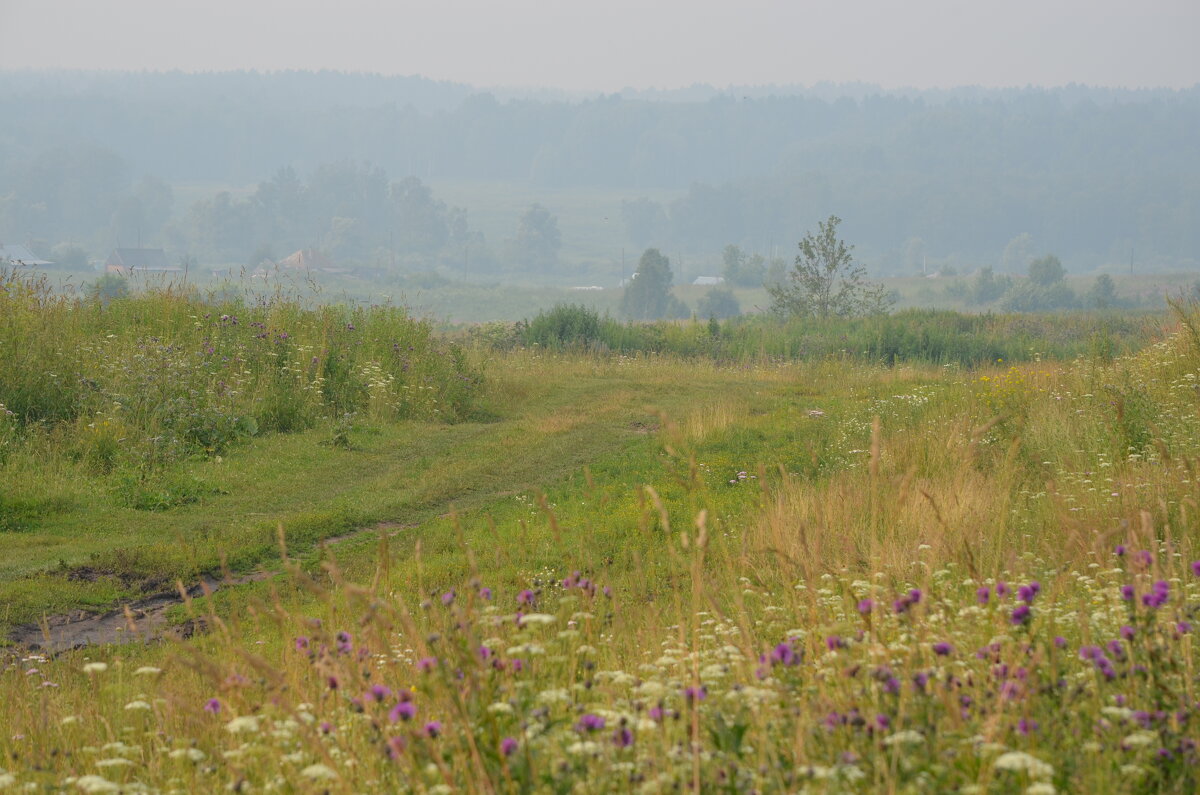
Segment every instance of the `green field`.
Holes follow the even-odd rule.
[[[212,306],[194,294],[151,293],[102,304],[55,298],[28,281],[9,279],[0,295],[0,619],[7,634],[43,621],[52,637],[64,612],[98,613],[201,581],[232,583],[163,611],[163,640],[50,653],[12,645],[0,681],[6,731],[0,733],[0,786],[90,791],[479,792],[1193,792],[1197,785],[1197,671],[1192,626],[1199,618],[1200,313],[1182,305],[1172,317],[969,318],[918,312],[860,324],[670,324],[604,329],[605,338],[531,345],[522,336],[442,335],[394,310],[349,310],[284,300]]]

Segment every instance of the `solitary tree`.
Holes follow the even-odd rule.
[[[622,295],[621,312],[626,318],[637,320],[651,320],[665,316],[670,308],[670,289],[672,277],[668,258],[663,255],[655,248],[649,248],[641,255],[637,271]]]
[[[1049,287],[1063,280],[1066,272],[1059,259],[1053,255],[1047,255],[1030,262],[1028,272],[1030,281],[1042,287]]]
[[[837,237],[838,216],[830,216],[828,220],[820,223],[817,235],[809,232],[799,244],[800,253],[783,283],[769,286],[768,291],[772,298],[772,310],[781,315],[808,316],[821,318],[858,316],[885,313],[893,302],[882,285],[865,281],[865,266],[854,263],[851,252],[853,248]]]

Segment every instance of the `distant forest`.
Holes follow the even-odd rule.
[[[1142,269],[1200,268],[1200,89],[1129,91],[1086,88],[885,92],[862,86],[641,92],[589,97],[481,93],[471,87],[428,80],[333,73],[131,73],[3,72],[0,86],[0,241],[33,243],[45,250],[70,244],[94,251],[136,238],[168,246],[173,253],[236,262],[318,241],[357,261],[380,260],[382,250],[433,265],[444,248],[478,243],[482,265],[529,257],[526,270],[555,267],[553,218],[526,216],[505,249],[471,231],[466,213],[439,202],[427,186],[442,180],[501,182],[554,189],[617,191],[627,195],[620,232],[629,246],[714,254],[730,243],[758,252],[771,243],[785,251],[830,213],[845,219],[844,232],[876,273],[912,273],[929,253],[1021,273],[1032,256],[1053,252],[1072,271],[1137,260]],[[253,196],[207,197],[186,207],[175,206],[179,184],[260,185]],[[664,203],[644,196],[667,188],[681,197]],[[1019,259],[1012,257],[1015,242],[1033,247]],[[522,233],[542,237],[522,250]]]

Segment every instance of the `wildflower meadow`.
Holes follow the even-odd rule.
[[[451,341],[399,311],[219,303],[192,295],[133,296],[108,306],[54,298],[10,279],[0,314],[0,544],[14,552],[3,571],[4,627],[27,640],[6,646],[0,676],[0,790],[104,792],[922,792],[1003,793],[1194,792],[1200,784],[1200,704],[1195,633],[1200,629],[1200,312],[1184,304],[1136,349],[1058,355],[1027,348],[1016,361],[897,360],[839,355],[718,357]],[[124,632],[151,640],[55,648],[53,616],[74,609],[80,622],[115,608]],[[172,483],[208,483],[185,500],[131,501],[129,477],[168,494]],[[175,593],[150,634],[139,597]],[[88,513],[108,541],[89,538]]]

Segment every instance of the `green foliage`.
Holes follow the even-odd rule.
[[[970,288],[970,300],[976,304],[984,304],[993,302],[1004,296],[1011,288],[1013,283],[1011,277],[1004,275],[997,276],[989,265],[980,269],[972,280]]]
[[[1057,257],[1053,255],[1047,255],[1030,262],[1028,274],[1031,283],[1043,288],[1048,288],[1061,282],[1065,276],[1065,270]]]
[[[562,247],[562,238],[556,217],[540,204],[536,203],[529,206],[519,221],[516,237],[513,242],[513,266],[526,271],[545,271],[553,268],[558,261],[559,253]]]
[[[722,273],[727,283],[735,286],[748,287],[758,287],[764,284],[767,274],[767,267],[765,259],[759,253],[752,256],[748,255],[737,246],[732,244],[726,246],[722,254],[723,266]]]
[[[541,312],[523,328],[522,339],[525,345],[536,345],[551,349],[564,349],[576,347],[590,347],[601,341],[602,321],[596,311],[582,305],[560,304],[550,310]]]
[[[1088,290],[1085,297],[1085,302],[1088,307],[1099,309],[1105,309],[1114,308],[1120,305],[1120,300],[1117,295],[1114,280],[1107,274],[1101,274],[1096,279],[1093,284]]]
[[[732,291],[726,288],[714,287],[707,292],[700,300],[697,305],[697,314],[702,318],[708,318],[725,319],[739,315],[741,310],[738,300]]]
[[[109,273],[101,276],[87,286],[86,292],[89,296],[100,301],[101,303],[106,304],[112,301],[128,297],[130,291],[127,279],[123,275]]]
[[[885,313],[892,304],[883,286],[866,282],[864,266],[854,263],[852,256],[853,248],[837,237],[837,228],[841,221],[837,216],[831,216],[820,224],[817,234],[810,232],[799,243],[800,250],[786,284],[767,287],[772,299],[772,310],[782,316],[827,318],[834,317],[853,317]]]
[[[637,271],[625,289],[621,303],[621,315],[632,320],[652,320],[668,316],[672,308],[670,289],[672,281],[669,259],[656,248],[649,248],[641,255]]]
[[[1043,312],[1078,308],[1079,303],[1077,294],[1063,281],[1055,281],[1046,286],[1036,283],[1031,279],[1012,287],[1004,297],[1001,304],[1006,311],[1017,312]]]
[[[0,424],[0,443],[8,456],[16,443],[8,426],[44,426],[63,436],[80,462],[99,473],[125,468],[152,472],[186,456],[217,456],[242,439],[262,433],[301,431],[322,419],[357,412],[378,420],[420,419],[452,422],[474,413],[480,378],[458,349],[433,337],[431,326],[394,307],[351,308],[335,306],[308,309],[282,295],[248,304],[236,299],[216,298],[210,303],[197,295],[153,292],[103,302],[99,295],[83,300],[54,295],[45,284],[12,271],[0,275],[0,404],[6,413]]]

